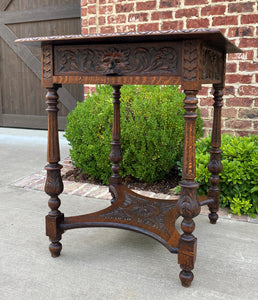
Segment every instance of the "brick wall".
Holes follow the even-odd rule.
[[[249,1],[239,0],[235,1],[213,0],[150,0],[146,1],[124,0],[81,0],[82,30],[82,34],[144,31],[188,29],[195,28],[217,28],[221,30],[225,36],[242,49],[244,52],[240,54],[229,54],[227,58],[227,70],[222,127],[224,133],[229,133],[236,135],[258,134],[258,24],[258,4],[257,0]],[[211,133],[211,127],[212,107],[213,101],[210,87],[204,86],[199,95],[199,103],[201,110],[201,114],[204,120],[204,127],[206,134]],[[89,86],[85,88],[86,92],[94,88]]]

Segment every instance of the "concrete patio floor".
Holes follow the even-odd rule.
[[[1,163],[0,186],[0,300],[19,299],[70,299],[109,300],[142,299],[146,300],[189,299],[258,299],[258,225],[250,223],[221,218],[216,226],[210,225],[206,216],[201,215],[195,218],[196,226],[194,233],[198,240],[198,251],[194,272],[195,278],[190,288],[186,289],[181,286],[178,276],[180,269],[177,263],[177,255],[171,254],[160,244],[152,239],[137,233],[122,230],[102,228],[78,229],[66,232],[62,238],[63,249],[60,257],[55,259],[51,258],[48,249],[48,239],[45,235],[44,216],[48,213],[47,197],[43,191],[28,190],[15,186],[14,183],[21,178],[39,171],[46,162],[46,131],[0,128],[0,151]],[[109,201],[64,194],[60,196],[62,203],[60,209],[66,215],[75,215],[98,210],[109,205]],[[62,158],[67,157],[69,150],[66,141],[60,136]]]

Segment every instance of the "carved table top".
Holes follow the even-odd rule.
[[[200,89],[202,83],[220,83],[224,81],[225,65],[225,54],[241,52],[242,51],[224,37],[218,29],[196,29],[191,30],[148,32],[125,33],[113,34],[79,35],[44,37],[36,37],[21,39],[16,41],[42,47],[42,87],[48,87],[54,84],[76,83],[85,84],[157,84],[181,84],[183,88]]]

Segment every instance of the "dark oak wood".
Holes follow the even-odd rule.
[[[221,156],[221,152],[220,148],[221,144],[221,112],[223,96],[223,85],[214,85],[214,112],[213,121],[212,138],[211,145],[212,147],[210,151],[210,160],[208,165],[208,169],[211,173],[210,181],[211,185],[208,194],[208,198],[213,200],[211,204],[207,205],[209,206],[210,213],[209,215],[210,223],[215,224],[218,218],[217,212],[219,208],[219,203],[220,193],[218,185],[220,180],[219,175],[222,171]]]
[[[42,55],[42,85],[48,89],[47,99],[49,119],[49,137],[46,191],[50,196],[49,205],[51,210],[46,218],[47,234],[51,239],[50,250],[53,256],[59,256],[61,249],[61,236],[65,230],[84,227],[113,227],[136,231],[152,237],[161,243],[172,253],[178,253],[178,262],[182,270],[179,276],[183,286],[189,287],[193,279],[193,272],[197,251],[197,240],[193,233],[195,226],[193,218],[199,215],[201,205],[208,205],[211,212],[209,216],[211,223],[216,223],[219,200],[219,174],[222,169],[220,159],[221,112],[225,73],[226,53],[241,51],[226,39],[218,30],[199,30],[116,34],[106,35],[43,37],[22,39],[17,42],[41,45]],[[122,160],[121,146],[120,113],[120,87],[124,84],[181,84],[186,96],[184,101],[185,137],[183,163],[183,180],[181,184],[181,194],[178,201],[154,199],[142,196],[132,191],[122,184],[119,164]],[[59,84],[71,83],[105,83],[113,86],[113,126],[110,159],[112,163],[112,175],[110,179],[110,191],[113,198],[109,207],[95,213],[66,217],[59,211],[60,201],[58,196],[62,191],[62,181],[60,176],[59,153],[57,130],[57,88]],[[211,156],[208,168],[211,173],[211,185],[208,195],[208,199],[199,203],[197,199],[197,192],[195,152],[195,126],[197,103],[197,96],[202,84],[213,83],[214,91],[214,119],[213,123]],[[175,226],[176,221],[179,216],[183,217],[181,227],[184,232],[180,235]]]
[[[109,157],[111,162],[112,162],[112,174],[109,181],[110,187],[110,191],[112,195],[112,198],[111,203],[113,203],[116,199],[116,193],[113,189],[112,187],[114,186],[121,185],[122,183],[122,179],[119,173],[120,169],[119,163],[122,161],[121,143],[120,140],[121,136],[120,123],[120,94],[121,96],[120,90],[121,86],[117,85],[113,85],[113,120],[112,133],[111,152]]]
[[[45,191],[50,197],[48,204],[51,209],[49,213],[46,217],[46,233],[49,238],[51,242],[49,249],[53,258],[59,256],[62,248],[62,244],[60,242],[63,231],[59,226],[62,221],[64,220],[64,216],[58,209],[61,203],[58,195],[62,193],[63,189],[63,184],[60,171],[63,166],[59,164],[60,158],[59,144],[58,131],[58,122],[57,118],[58,108],[57,109],[58,101],[58,95],[57,93],[58,85],[54,85],[53,87],[48,88],[48,92],[46,96],[47,101],[46,102],[48,106],[46,110],[47,110],[48,114],[48,137],[47,156],[47,160],[49,163],[45,168],[47,171],[47,177],[45,185]]]
[[[192,234],[195,227],[194,221],[192,219],[200,213],[200,205],[197,199],[197,191],[198,183],[194,182],[196,176],[195,155],[195,121],[197,117],[196,110],[198,101],[196,97],[198,90],[185,90],[186,97],[184,101],[185,115],[184,113],[185,125],[185,138],[183,164],[183,175],[182,173],[183,180],[180,184],[181,188],[181,193],[177,205],[178,210],[180,214],[184,218],[181,224],[181,226],[183,233],[180,238],[178,250],[178,262],[182,270],[180,276],[183,286],[189,287],[193,278],[193,274],[191,270],[193,269],[196,257],[196,246],[197,240]]]

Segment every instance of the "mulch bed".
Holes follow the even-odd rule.
[[[170,195],[174,195],[173,190],[178,184],[181,179],[179,172],[177,168],[173,168],[162,180],[156,182],[150,183],[143,182],[136,179],[132,177],[128,177],[124,178],[123,182],[128,188],[132,189],[150,191],[156,193],[161,193]],[[63,179],[71,181],[86,183],[90,183],[99,185],[103,185],[100,180],[95,180],[97,179],[92,178],[88,175],[83,173],[80,169],[76,168],[68,171],[62,176]]]

